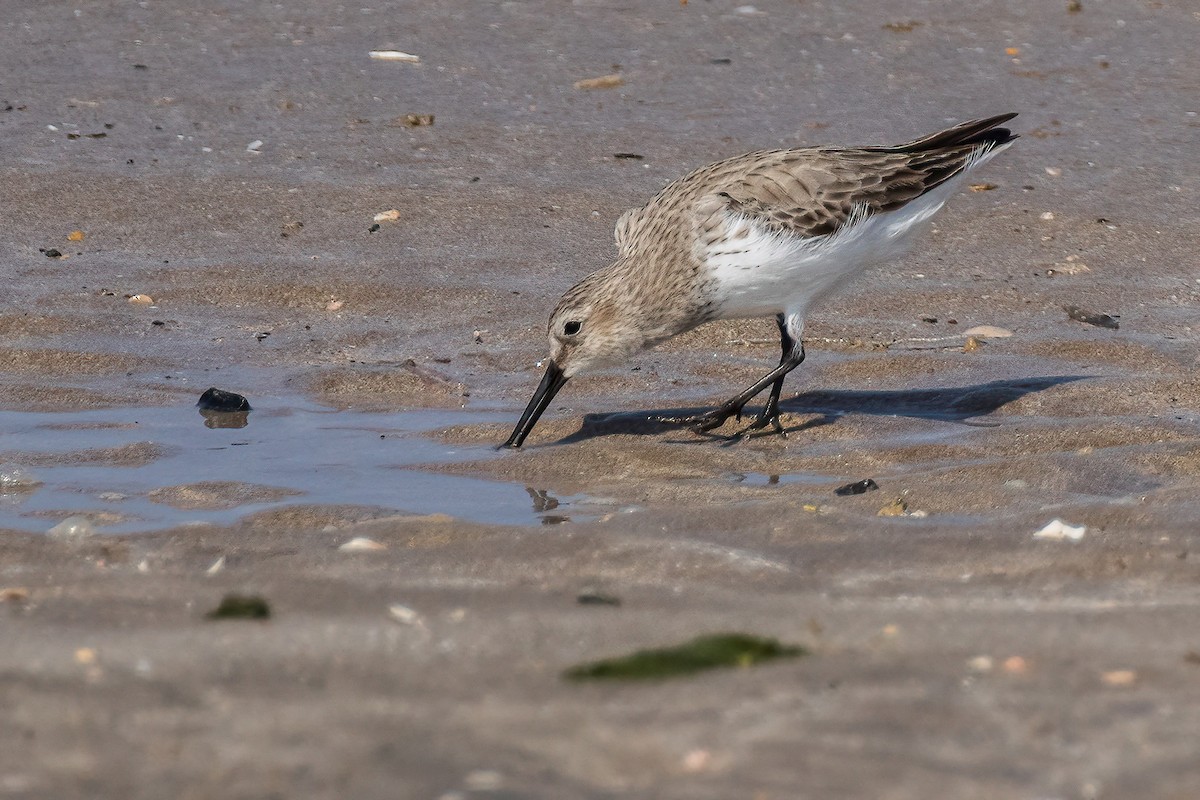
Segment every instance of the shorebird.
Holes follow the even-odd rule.
[[[692,426],[698,433],[720,427],[767,387],[771,389],[763,410],[743,433],[768,428],[783,434],[778,405],[785,376],[806,357],[801,336],[807,310],[870,266],[900,256],[916,231],[946,203],[968,173],[1009,146],[1017,136],[1002,125],[1016,113],[973,120],[901,145],[849,147],[822,146],[752,152],[705,166],[669,184],[643,206],[625,212],[616,223],[617,260],[589,275],[564,294],[548,320],[549,358],[540,384],[504,447],[520,447],[548,405],[569,378],[581,372],[619,364],[638,352],[712,320],[775,315],[783,352],[777,367],[712,411],[685,417],[655,417],[656,421]]]

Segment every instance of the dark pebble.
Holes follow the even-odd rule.
[[[52,258],[61,258],[62,254],[59,250],[52,248],[42,250],[45,256]]]
[[[226,619],[268,619],[271,614],[269,604],[263,597],[256,595],[246,595],[228,594],[223,597],[219,605],[207,614],[206,618],[211,620]]]
[[[1112,315],[1094,312],[1074,305],[1064,305],[1063,309],[1070,319],[1092,325],[1114,330],[1119,329],[1119,315]]]
[[[873,479],[868,478],[857,482],[848,484],[838,488],[833,493],[838,496],[846,496],[863,494],[869,491],[876,490],[879,488]]]
[[[619,152],[613,154],[613,157],[620,160],[643,160],[644,156],[640,154],[629,152]]]
[[[592,591],[584,591],[578,595],[576,599],[578,604],[583,605],[621,606],[621,602],[620,598],[615,596]]]
[[[205,391],[201,396],[197,404],[199,409],[224,412],[239,412],[250,411],[251,407],[248,401],[244,396],[231,392],[218,389],[214,387]]]

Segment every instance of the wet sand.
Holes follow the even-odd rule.
[[[340,6],[155,3],[12,10],[2,25],[0,257],[9,300],[0,312],[0,470],[26,479],[0,484],[0,797],[807,798],[1191,798],[1200,782],[1194,744],[1200,727],[1200,390],[1195,324],[1199,290],[1194,39],[1200,19],[1177,4],[1007,3],[955,9],[909,0],[880,9],[819,2],[692,3],[654,7],[538,3]],[[561,291],[611,257],[615,217],[691,167],[752,149],[799,144],[903,141],[961,119],[1013,110],[1021,139],[945,210],[909,258],[880,270],[811,316],[806,361],[785,386],[786,436],[737,442],[646,423],[647,411],[706,408],[758,377],[778,357],[770,321],[713,322],[609,374],[572,380],[521,452],[495,453],[538,380],[545,318]],[[559,677],[569,665],[720,631],[756,633],[807,647],[806,658],[649,684],[575,685]],[[212,385],[246,394],[255,406],[244,428],[206,425],[194,401]],[[273,609],[267,621],[209,621],[204,616],[228,593],[262,595]],[[1033,538],[1056,517],[1087,529],[1080,542]],[[1116,331],[1068,319],[1068,305],[1120,316]],[[76,516],[95,530],[83,538],[45,533]],[[616,72],[623,86],[586,92],[573,82]],[[368,50],[416,52],[421,64],[371,61]],[[833,490],[868,477],[880,488],[850,497]],[[620,598],[620,606],[579,604],[587,591]],[[966,345],[979,324],[1012,332]],[[434,114],[433,126],[407,127],[406,114]],[[380,547],[339,550],[357,536]]]

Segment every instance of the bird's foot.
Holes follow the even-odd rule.
[[[780,413],[778,409],[769,406],[764,409],[746,429],[742,432],[742,436],[748,438],[752,432],[759,431],[771,426],[773,433],[780,435],[786,438],[787,436],[780,419]]]

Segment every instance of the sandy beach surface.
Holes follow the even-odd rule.
[[[1195,90],[1200,12],[1183,2],[685,2],[120,2],[6,5],[0,25],[0,575],[0,798],[314,798],[780,800],[814,798],[1079,800],[1196,797],[1200,783],[1200,255],[1200,109]],[[648,412],[711,407],[764,373],[779,356],[771,320],[714,322],[608,373],[572,380],[520,452],[497,452],[539,379],[547,315],[564,289],[612,257],[615,218],[694,166],[749,150],[815,143],[899,143],[964,119],[1009,111],[1022,138],[952,201],[906,260],[880,267],[809,318],[806,361],[784,387],[785,437],[702,436],[648,422]],[[562,671],[577,664],[721,632],[756,634],[806,649],[802,657],[649,682],[567,682]],[[200,414],[195,402],[210,385],[247,396],[248,416]],[[207,615],[230,593],[265,599],[270,618],[210,620]],[[1071,319],[1067,306],[1120,321],[1115,329]],[[852,496],[834,490],[870,478],[878,488]]]

